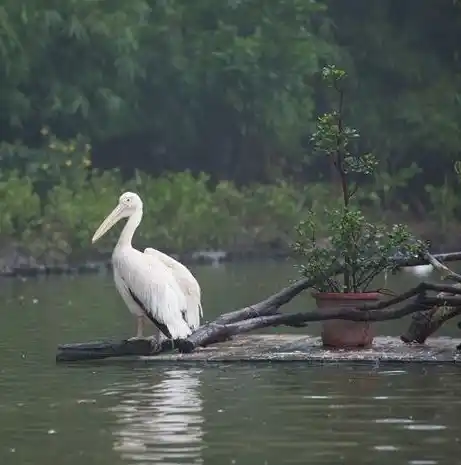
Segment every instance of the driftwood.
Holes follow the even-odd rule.
[[[413,314],[412,321],[409,327],[405,333],[401,335],[401,340],[407,343],[414,342],[423,344],[426,339],[441,327],[445,322],[459,314],[458,308],[454,305],[449,305],[450,297],[454,295],[453,289],[461,289],[461,276],[450,269],[439,261],[443,257],[426,254],[426,257],[429,263],[441,273],[442,279],[447,280],[454,281],[455,283],[448,292],[440,292],[437,297],[445,300],[445,305],[435,305],[431,308],[427,310],[417,312]]]
[[[445,279],[457,281],[457,285],[423,283],[397,296],[355,308],[345,308],[337,307],[293,314],[283,314],[279,312],[281,306],[287,303],[304,290],[313,286],[313,282],[306,279],[300,280],[263,301],[236,311],[224,314],[212,322],[202,325],[186,340],[163,342],[159,344],[150,339],[136,339],[60,345],[56,357],[56,361],[92,360],[133,355],[144,356],[153,355],[176,349],[183,353],[188,353],[198,348],[225,341],[233,336],[264,328],[283,325],[297,327],[306,326],[308,322],[335,319],[358,321],[382,321],[401,318],[410,314],[416,315],[407,332],[400,338],[406,342],[420,342],[437,329],[447,320],[461,314],[461,276],[454,273],[438,260],[452,261],[461,259],[461,252],[432,256],[428,254],[423,258],[407,260],[399,258],[394,261],[400,266],[412,266],[430,263],[445,275]],[[436,292],[435,297],[427,294],[431,292]],[[332,272],[337,274],[342,270]]]

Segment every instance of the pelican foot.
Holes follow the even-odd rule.
[[[149,339],[148,338],[141,336],[134,336],[129,338],[125,341],[130,342],[138,341],[143,340]]]
[[[143,336],[141,337],[135,336],[126,340],[127,343],[132,343],[132,344],[137,342],[141,343],[142,341],[143,346],[143,348],[146,343],[150,346],[150,350],[151,354],[160,353],[158,352],[163,352],[164,350],[161,343],[159,343],[159,342],[155,336]]]
[[[152,354],[163,352],[164,352],[163,345],[161,341],[159,341],[157,336],[153,335],[145,338],[150,343],[151,347]]]
[[[161,340],[159,340],[158,336],[154,334],[155,335],[144,336],[143,339],[150,342],[152,346],[160,346],[161,344]]]

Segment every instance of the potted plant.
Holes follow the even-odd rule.
[[[336,96],[336,108],[318,118],[316,130],[312,137],[316,153],[323,153],[332,164],[340,185],[339,196],[335,205],[322,211],[310,211],[307,217],[296,227],[297,239],[293,248],[302,258],[302,263],[299,267],[302,274],[316,282],[314,295],[318,308],[333,307],[355,307],[380,299],[382,293],[369,289],[375,279],[380,274],[396,270],[396,263],[392,258],[399,254],[409,256],[421,253],[426,244],[415,239],[405,225],[396,224],[391,226],[369,222],[358,205],[356,194],[361,180],[372,172],[378,164],[371,153],[357,155],[353,147],[359,136],[357,131],[344,125],[344,95],[346,72],[333,66],[323,68],[322,76]],[[343,348],[370,347],[373,341],[372,323],[340,320],[328,320],[323,322],[322,339],[324,345]],[[341,273],[335,274],[339,268]]]

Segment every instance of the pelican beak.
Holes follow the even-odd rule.
[[[108,231],[121,219],[124,217],[123,213],[124,209],[122,205],[118,204],[114,209],[105,219],[101,224],[94,234],[92,238],[92,243],[94,243],[104,235]]]

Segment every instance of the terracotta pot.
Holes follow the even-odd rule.
[[[372,346],[374,334],[371,322],[358,322],[342,320],[337,320],[327,320],[322,322],[322,332],[321,334],[323,345],[328,347],[343,348],[368,348]],[[347,307],[356,307],[364,304],[368,302],[379,300],[383,294],[376,292],[367,292],[363,293],[313,293],[312,295],[316,300],[318,308]]]

